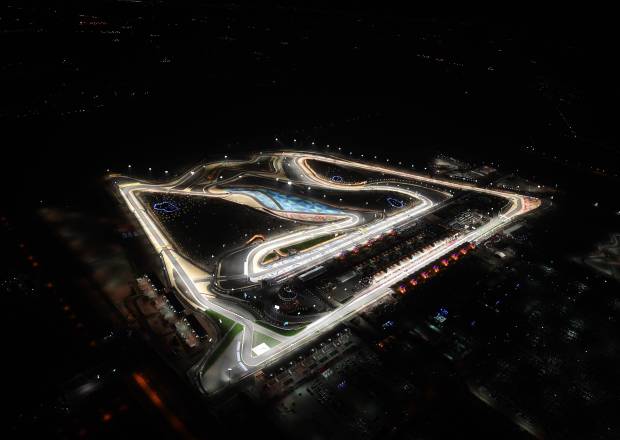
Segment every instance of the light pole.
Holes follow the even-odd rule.
[[[231,374],[232,368],[227,368],[228,374],[228,383],[230,386],[231,380]]]

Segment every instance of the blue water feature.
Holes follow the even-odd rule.
[[[309,213],[324,214],[342,214],[343,211],[325,204],[311,200],[302,198],[294,195],[282,193],[274,190],[266,189],[257,190],[253,189],[229,189],[230,192],[244,194],[253,197],[257,200],[264,206],[270,209],[281,211]]]
[[[159,212],[168,213],[173,213],[179,210],[179,208],[175,203],[168,201],[164,201],[162,202],[154,203],[153,205],[153,209]]]
[[[394,208],[400,208],[404,207],[405,204],[404,201],[395,198],[389,197],[388,196],[386,200],[389,205]]]

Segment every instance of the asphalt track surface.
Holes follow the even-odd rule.
[[[538,200],[517,194],[452,181],[448,181],[368,163],[345,160],[337,157],[298,152],[281,152],[266,156],[279,157],[281,170],[287,165],[292,169],[294,183],[345,191],[396,191],[420,200],[412,207],[363,226],[357,226],[361,219],[353,212],[348,213],[343,220],[326,224],[309,231],[294,232],[268,240],[252,249],[247,255],[244,265],[244,273],[253,281],[285,276],[305,268],[310,268],[332,258],[342,252],[422,216],[436,204],[418,192],[397,185],[385,184],[350,185],[334,182],[316,174],[308,164],[308,160],[328,161],[344,167],[375,172],[445,188],[476,192],[503,198],[507,201],[507,209],[483,226],[454,238],[444,240],[391,268],[364,290],[358,292],[352,300],[319,318],[294,335],[286,336],[255,323],[252,315],[241,307],[218,300],[212,292],[201,291],[187,269],[187,263],[175,250],[174,244],[169,242],[157,223],[152,219],[136,194],[145,191],[168,192],[183,194],[207,194],[191,190],[189,186],[203,166],[196,166],[177,179],[165,184],[133,182],[117,184],[122,197],[160,256],[171,282],[190,305],[199,311],[212,310],[242,325],[243,331],[239,340],[227,349],[236,351],[236,356],[230,358],[233,365],[227,366],[229,380],[238,380],[279,359],[331,329],[391,292],[391,286],[467,242],[479,243],[503,228],[510,222],[541,204]],[[274,250],[322,235],[343,232],[339,237],[313,249],[268,265],[261,265],[262,258]],[[278,345],[259,355],[252,352],[253,335],[256,330],[279,341]],[[198,367],[195,373],[200,376],[205,373]],[[258,155],[248,163],[256,162]]]

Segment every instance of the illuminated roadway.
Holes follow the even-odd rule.
[[[509,202],[508,209],[481,227],[452,239],[442,241],[412,257],[406,258],[399,264],[392,267],[365,289],[357,293],[353,299],[311,323],[294,335],[286,336],[255,323],[253,316],[242,308],[222,304],[211,292],[203,293],[188,273],[182,259],[157,225],[149,215],[136,195],[140,191],[171,192],[188,195],[188,190],[177,189],[191,181],[199,167],[195,167],[179,178],[169,184],[152,184],[136,182],[118,184],[121,195],[161,257],[170,279],[188,303],[198,310],[212,310],[241,324],[244,328],[239,341],[227,349],[236,351],[237,362],[230,366],[235,380],[245,377],[322,334],[374,302],[391,291],[390,286],[421,269],[466,242],[480,242],[499,230],[516,217],[538,207],[539,200],[503,191],[481,188],[464,183],[443,180],[372,164],[356,162],[310,153],[285,152],[274,154],[290,160],[289,165],[297,168],[297,177],[314,186],[345,191],[395,191],[417,198],[421,203],[365,226],[357,226],[361,220],[355,213],[349,213],[344,220],[328,223],[311,231],[296,232],[269,240],[255,247],[249,252],[244,264],[244,273],[253,281],[282,276],[305,267],[312,267],[372,238],[423,215],[435,205],[430,199],[417,192],[397,186],[382,184],[357,185],[337,184],[316,174],[307,163],[308,160],[328,161],[341,166],[383,173],[437,186],[482,193],[504,198]],[[261,265],[262,258],[274,249],[281,248],[322,235],[343,231],[347,232],[325,244],[269,265]],[[259,355],[252,352],[253,334],[256,330],[279,341],[278,345]],[[192,195],[203,194],[191,191]]]

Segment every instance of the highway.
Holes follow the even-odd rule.
[[[231,375],[235,381],[271,363],[336,326],[391,291],[389,287],[426,266],[466,242],[481,242],[504,227],[515,218],[539,206],[539,200],[508,192],[478,187],[465,183],[442,180],[406,171],[397,170],[378,165],[341,159],[336,157],[319,155],[314,153],[283,152],[272,155],[290,160],[288,166],[296,168],[295,183],[345,191],[397,191],[420,201],[412,207],[363,226],[359,226],[360,218],[354,211],[347,212],[344,219],[307,230],[281,235],[252,248],[244,262],[244,272],[251,281],[286,276],[306,267],[310,268],[372,238],[387,232],[397,226],[422,216],[436,204],[427,197],[409,189],[387,184],[349,185],[335,183],[316,174],[307,160],[327,161],[345,167],[362,169],[447,188],[483,193],[503,198],[507,201],[507,209],[485,225],[453,239],[443,241],[390,269],[379,279],[358,294],[350,301],[313,322],[294,335],[285,336],[255,323],[253,316],[242,308],[229,306],[217,299],[214,293],[199,288],[188,272],[187,262],[181,258],[158,225],[150,216],[136,194],[143,191],[171,192],[188,195],[188,185],[203,166],[194,167],[173,182],[162,184],[131,182],[118,184],[120,195],[161,257],[170,281],[189,304],[197,310],[212,310],[243,325],[241,336],[229,349],[237,352]],[[263,258],[273,250],[326,234],[341,232],[341,236],[324,244],[268,265],[261,265]],[[259,355],[252,352],[253,335],[256,330],[279,341],[278,345]],[[204,191],[189,191],[193,195],[215,196]]]

